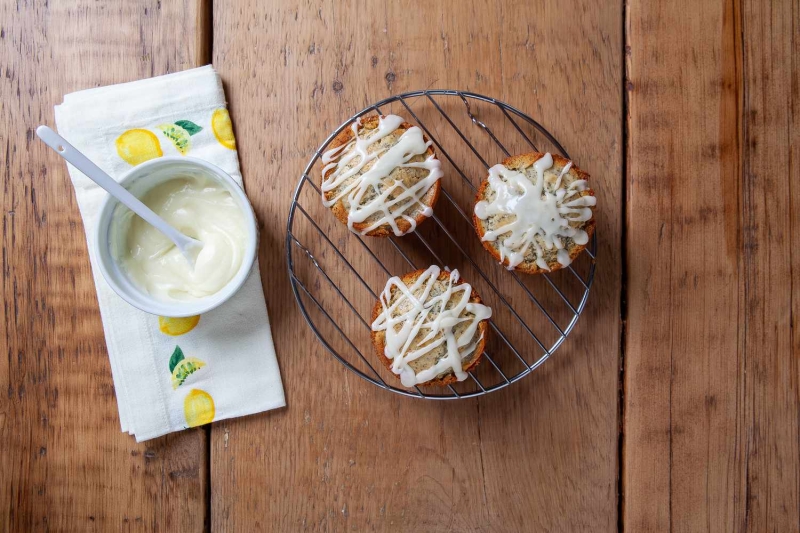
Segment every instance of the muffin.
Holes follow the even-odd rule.
[[[323,204],[331,209],[335,216],[353,232],[363,235],[380,237],[401,236],[414,231],[420,222],[431,216],[440,191],[441,163],[436,157],[432,144],[419,127],[411,125],[395,114],[359,119],[332,140],[322,157],[323,165],[321,187]]]
[[[445,385],[466,379],[469,371],[476,367],[482,357],[488,331],[488,320],[492,315],[492,310],[481,303],[481,299],[468,283],[460,281],[458,271],[443,271],[436,265],[424,270],[419,270],[389,280],[373,310],[372,317],[372,340],[378,356],[382,363],[399,378],[404,386],[427,385]]]
[[[492,167],[478,190],[473,218],[474,226],[484,246],[494,258],[508,269],[533,274],[553,271],[569,266],[588,243],[594,231],[595,223],[592,211],[597,201],[587,182],[589,175],[561,156],[532,152],[511,157]]]

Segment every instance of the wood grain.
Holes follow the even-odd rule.
[[[448,531],[782,531],[800,530],[800,374],[798,370],[798,199],[800,10],[796,0],[693,3],[650,0],[623,6],[582,1],[534,11],[522,2],[429,2],[410,11],[394,3],[231,2],[194,0],[172,2],[137,0],[125,3],[0,4],[0,143],[3,179],[2,338],[6,356],[0,359],[0,530],[129,530]],[[536,117],[559,138],[579,165],[591,173],[598,198],[598,273],[586,313],[567,342],[548,363],[518,384],[480,399],[444,404],[400,398],[352,376],[325,351],[304,324],[288,287],[283,236],[291,192],[307,159],[325,135],[356,110],[390,94],[427,87],[456,87],[499,97]],[[35,125],[53,122],[52,108],[66,92],[189,68],[212,59],[226,82],[247,189],[260,219],[262,274],[289,405],[285,410],[214,424],[208,448],[204,429],[187,431],[139,445],[118,430],[118,417],[80,219],[65,167],[34,138]],[[624,366],[622,466],[617,461],[622,221],[626,223],[627,306]],[[428,222],[420,230],[447,262],[470,274],[469,266]],[[325,233],[345,252],[357,251],[345,230],[319,209]],[[336,258],[307,225],[297,233],[318,251],[322,266],[342,269]],[[515,289],[475,243],[468,250],[502,290]],[[484,169],[464,148],[452,153],[470,179],[479,180]],[[420,116],[442,140],[454,134],[447,123],[423,110]],[[351,279],[342,290],[361,310],[373,303]],[[357,323],[331,291],[323,299],[349,328]],[[486,136],[469,134],[473,144],[499,161],[502,152]],[[359,259],[356,264],[373,288],[386,277]],[[627,181],[623,189],[623,120],[627,120]],[[436,210],[448,226],[458,217],[443,203]],[[622,517],[617,516],[617,472],[622,467]],[[401,243],[415,261],[426,260],[418,245]],[[466,185],[452,194],[463,207],[471,195]],[[408,266],[395,256],[389,267],[397,273]],[[627,117],[620,91],[627,92]]]
[[[138,79],[198,65],[196,40],[198,1],[165,2],[138,0],[125,2],[1,2],[0,7],[0,141],[2,168],[2,293],[4,305],[0,310],[4,356],[0,360],[0,531],[201,531],[205,517],[206,445],[204,430],[187,431],[139,445],[121,429],[88,259],[84,232],[65,164],[33,135],[38,124],[54,124],[53,109],[65,93],[90,87]]]
[[[740,337],[743,343],[741,354],[743,373],[740,377],[742,405],[740,427],[743,431],[739,470],[744,482],[735,516],[737,524],[747,531],[800,530],[800,355],[797,327],[800,278],[798,238],[800,221],[795,211],[800,205],[800,114],[797,109],[800,104],[800,38],[800,5],[796,2],[777,2],[771,5],[749,0],[742,2],[743,69],[744,103],[742,125],[742,254],[740,266]]]
[[[627,22],[629,125],[628,178],[628,314],[625,356],[624,499],[623,525],[630,531],[796,531],[800,529],[799,462],[798,344],[795,332],[797,219],[798,91],[797,2],[732,2],[695,4],[689,18],[683,2],[631,2]]]
[[[212,434],[212,527],[221,530],[328,531],[608,531],[617,528],[617,468],[622,137],[622,26],[620,5],[601,6],[580,2],[557,11],[531,12],[522,2],[464,2],[456,9],[446,2],[429,2],[410,11],[394,3],[235,3],[214,1],[214,63],[226,84],[246,187],[262,225],[261,270],[288,402],[286,410],[213,424]],[[320,141],[354,111],[389,94],[427,87],[460,88],[497,96],[527,111],[547,125],[597,181],[600,245],[598,275],[586,314],[562,350],[530,378],[482,399],[443,404],[400,398],[352,376],[326,352],[303,323],[288,286],[283,241],[291,195],[303,167]],[[325,227],[338,246],[348,248],[351,243],[333,222]],[[358,295],[358,287],[344,286],[347,297]],[[373,303],[361,293],[358,304],[370,308]],[[435,133],[450,136],[445,123]],[[565,35],[563,20],[572,21]]]

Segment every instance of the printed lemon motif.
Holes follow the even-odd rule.
[[[205,362],[193,357],[186,358],[180,346],[176,346],[169,360],[169,370],[171,374],[172,388],[176,389],[184,383],[188,376],[205,366]]]
[[[173,389],[177,389],[189,376],[201,368],[205,366],[205,363],[196,358],[184,358],[176,365],[172,373],[172,385]]]
[[[213,399],[210,394],[202,390],[196,389],[192,389],[187,395],[184,401],[184,414],[188,427],[194,427],[207,424],[213,421],[215,414],[215,407]]]
[[[211,122],[212,130],[219,143],[231,150],[236,150],[236,145],[232,125],[229,113],[227,109],[221,108],[222,109],[217,109],[213,112]]]
[[[200,319],[200,315],[181,318],[172,318],[159,316],[159,328],[162,333],[172,336],[179,336],[187,333],[196,327]]]
[[[190,149],[191,141],[190,139],[191,135],[186,129],[176,124],[163,124],[156,127],[172,142],[172,143],[181,155],[186,155]]]
[[[148,130],[142,129],[132,129],[126,131],[119,136],[115,142],[118,155],[125,161],[134,166],[151,159],[164,156],[157,136]]]

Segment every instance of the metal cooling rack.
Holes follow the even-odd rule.
[[[366,242],[372,238],[349,233],[347,238],[357,240],[361,246],[355,249],[372,259],[385,275],[380,285],[370,285],[353,265],[353,253],[343,253],[320,226],[319,216],[334,217],[326,208],[313,216],[307,200],[305,208],[301,201],[304,192],[321,204],[320,190],[311,173],[330,142],[357,118],[371,113],[386,114],[382,109],[399,103],[400,107],[392,110],[419,126],[433,142],[440,160],[449,162],[456,173],[445,173],[438,205],[449,201],[459,214],[461,222],[472,227],[471,206],[461,207],[447,189],[465,185],[475,193],[477,187],[462,170],[464,165],[450,157],[455,145],[462,142],[486,169],[499,161],[481,153],[467,137],[476,133],[466,128],[474,127],[506,156],[512,155],[493,130],[477,117],[482,114],[474,107],[485,105],[496,108],[518,136],[521,153],[530,150],[555,152],[570,159],[561,144],[539,123],[511,105],[483,95],[455,90],[422,90],[396,95],[364,108],[339,126],[318,148],[304,170],[294,194],[288,218],[286,245],[289,278],[296,301],[307,323],[325,348],[348,369],[364,379],[384,389],[406,396],[431,399],[455,399],[479,396],[505,387],[529,374],[547,360],[572,331],[585,306],[595,274],[596,231],[589,246],[574,264],[560,272],[569,271],[568,276],[538,275],[558,296],[556,305],[563,305],[568,314],[567,324],[563,328],[554,317],[553,303],[548,304],[515,272],[507,272],[501,265],[492,264],[515,281],[513,293],[492,282],[492,276],[465,251],[464,238],[478,239],[474,232],[464,232],[469,237],[457,238],[436,213],[424,224],[436,224],[439,232],[460,250],[460,262],[474,268],[493,294],[506,308],[530,338],[541,353],[529,362],[522,354],[528,351],[515,345],[492,318],[490,324],[496,343],[495,351],[489,353],[489,343],[483,355],[488,364],[478,365],[493,376],[480,378],[476,371],[470,372],[470,379],[455,386],[406,389],[379,364],[373,348],[362,329],[370,330],[369,317],[364,318],[333,279],[331,269],[326,271],[309,248],[310,242],[302,242],[294,231],[301,216],[322,240],[315,239],[328,247],[349,270],[343,270],[370,293],[370,306],[375,302],[389,277],[435,264],[446,266],[437,253],[438,247],[422,236],[419,230],[400,239],[418,241],[431,259],[428,263],[414,262],[392,237],[386,239],[409,267],[393,273]],[[556,337],[548,346],[523,318],[509,299],[516,299],[523,295],[543,314],[536,322],[550,325]],[[355,316],[356,321],[329,311],[319,294],[325,287],[332,290]],[[425,107],[451,127],[436,137],[421,119]],[[457,105],[469,118],[468,126],[460,128],[445,110],[454,98],[461,102]],[[296,260],[309,260],[318,277],[307,282],[300,281]],[[563,286],[568,283],[577,284],[579,301],[575,305],[565,293],[571,292]],[[588,263],[588,274],[582,275],[573,267],[582,256]],[[540,137],[550,146],[547,150],[539,150],[533,139]],[[305,301],[313,305],[315,319],[307,307]],[[480,182],[486,173],[475,178]],[[500,357],[503,350],[511,354]],[[357,333],[362,339],[353,340]]]

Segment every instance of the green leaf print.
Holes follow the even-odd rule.
[[[188,120],[179,120],[174,123],[187,131],[190,135],[194,135],[199,132],[204,128]]]
[[[170,373],[173,373],[175,368],[180,362],[180,361],[184,360],[184,355],[180,347],[176,345],[175,349],[169,361],[169,369]]]

